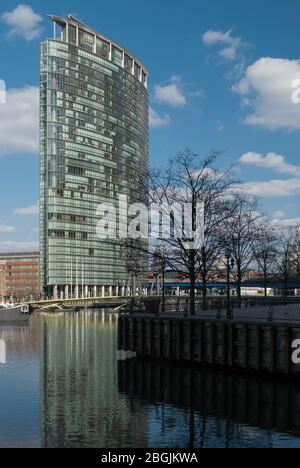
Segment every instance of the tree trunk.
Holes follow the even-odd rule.
[[[196,272],[196,268],[195,264],[196,252],[192,249],[189,254],[189,260],[190,268],[189,266],[190,280],[190,313],[191,317],[196,315],[195,304],[195,298]]]
[[[267,273],[265,270],[264,275],[264,293],[265,299],[268,295],[267,288],[268,284],[268,280]]]
[[[238,307],[241,308],[241,289],[242,277],[241,268],[238,262],[237,269],[237,291],[238,303]]]
[[[192,274],[190,278],[190,314],[191,316],[195,316],[196,315],[195,304],[195,283],[196,285],[195,273],[194,275]]]
[[[207,310],[207,281],[205,275],[202,280],[203,285],[202,286],[202,310],[205,311]]]

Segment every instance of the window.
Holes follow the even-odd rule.
[[[113,63],[114,63],[119,66],[122,67],[123,63],[123,52],[115,47],[113,45],[112,50],[112,59]]]
[[[97,55],[103,58],[108,59],[109,59],[110,48],[110,44],[107,42],[99,38],[97,38],[96,41],[96,51]]]
[[[124,66],[125,70],[126,70],[130,73],[132,73],[133,60],[126,54],[125,55],[124,62]]]
[[[93,52],[94,48],[94,37],[92,34],[79,30],[79,46],[88,51]]]

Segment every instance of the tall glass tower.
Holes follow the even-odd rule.
[[[147,87],[147,70],[135,57],[124,48],[98,33],[71,16],[66,19],[50,15],[54,28],[54,37],[42,43],[41,50],[40,135],[40,224],[41,282],[44,294],[55,298],[86,297],[111,294],[121,294],[121,289],[125,287],[127,276],[127,259],[122,240],[116,239],[101,240],[97,238],[96,227],[98,221],[97,206],[103,203],[118,203],[119,195],[127,196],[129,204],[143,201],[140,180],[146,175],[148,168],[148,151],[149,103]]]

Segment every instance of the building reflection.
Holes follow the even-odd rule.
[[[139,399],[152,408],[149,413],[150,445],[156,446],[201,447],[221,447],[248,446],[267,447],[278,446],[284,439],[283,433],[296,436],[300,435],[300,384],[254,376],[248,376],[208,369],[181,366],[170,363],[165,363],[142,360],[127,360],[118,364],[119,391],[127,395],[133,401]]]
[[[65,314],[59,316],[43,317],[41,324],[41,410],[42,447],[125,447],[145,445],[148,435],[147,414],[139,402],[133,402],[118,392],[117,373],[117,331],[115,319],[112,315],[91,311],[87,311],[70,316]]]

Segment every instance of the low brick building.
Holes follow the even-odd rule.
[[[40,256],[39,252],[27,252],[25,253],[0,253],[0,295],[8,298],[12,297],[18,300],[30,298],[38,298],[40,293],[40,281],[39,272]]]

